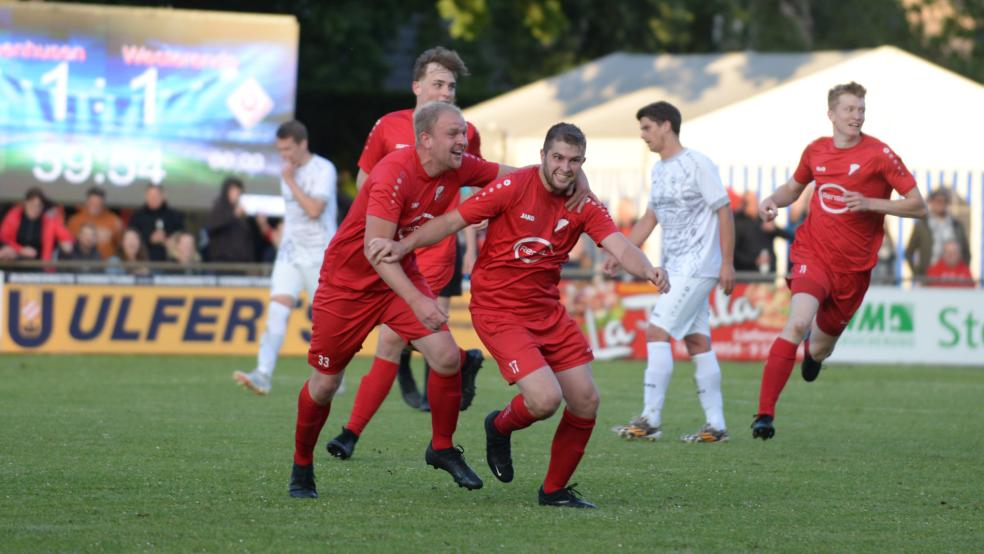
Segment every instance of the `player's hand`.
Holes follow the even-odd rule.
[[[664,294],[670,291],[670,284],[667,271],[660,267],[652,267],[647,269],[645,274],[647,279],[656,286],[659,293]]]
[[[575,179],[574,185],[571,189],[569,197],[565,203],[566,209],[580,214],[588,200],[600,203],[585,182]]]
[[[759,206],[759,214],[761,219],[765,222],[769,222],[775,219],[778,214],[778,207],[770,195],[764,199],[762,201]]]
[[[293,163],[289,162],[283,162],[281,168],[281,175],[288,184],[293,182],[296,174],[296,167]]]
[[[421,294],[418,299],[411,303],[410,306],[416,316],[424,326],[433,331],[438,331],[448,320],[448,316],[434,299]]]
[[[733,264],[722,264],[719,276],[719,284],[725,295],[730,295],[734,289],[736,281],[736,273]]]
[[[384,238],[373,238],[369,244],[369,259],[372,264],[376,265],[380,263],[395,263],[399,261],[408,253],[406,247],[398,241]]]
[[[849,211],[854,212],[858,212],[871,211],[871,199],[855,191],[846,191],[844,194],[844,201]]]
[[[604,260],[602,266],[604,273],[611,277],[615,277],[621,269],[621,265],[615,257],[605,253],[604,256]]]

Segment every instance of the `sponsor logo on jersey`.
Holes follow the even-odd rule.
[[[538,237],[527,237],[520,240],[513,244],[514,258],[529,264],[533,264],[538,262],[542,257],[552,255],[553,251],[552,245],[548,240]]]
[[[847,191],[843,186],[833,183],[827,183],[819,187],[817,191],[818,196],[821,207],[829,213],[836,214],[840,214],[848,211],[844,196]]]
[[[533,222],[535,221],[535,217],[533,215],[525,213],[522,213],[520,217],[524,220],[528,221]]]
[[[402,149],[410,146],[411,145],[407,144],[398,143],[394,145],[396,149]]]
[[[826,168],[827,167],[818,165],[818,166],[815,167],[815,173],[821,173],[826,171]]]

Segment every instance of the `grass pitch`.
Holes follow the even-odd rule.
[[[336,401],[315,457],[320,500],[292,500],[287,494],[297,393],[309,370],[298,358],[281,361],[271,397],[254,397],[232,383],[232,370],[252,367],[252,358],[0,355],[0,552],[125,552],[502,551],[722,551],[976,551],[984,540],[984,441],[981,434],[984,369],[834,366],[808,385],[795,372],[780,402],[776,438],[766,443],[751,440],[749,427],[756,405],[760,364],[725,364],[724,397],[732,442],[719,445],[688,445],[675,439],[703,423],[688,363],[678,363],[664,411],[665,438],[659,443],[625,442],[608,431],[641,409],[641,363],[601,362],[594,367],[603,398],[597,428],[574,480],[599,510],[581,511],[536,506],[536,491],[543,478],[557,416],[513,436],[516,481],[505,485],[493,479],[485,463],[482,419],[514,395],[489,362],[479,376],[479,394],[471,409],[462,414],[456,439],[486,484],[480,492],[460,490],[447,475],[424,465],[423,455],[429,436],[429,415],[410,411],[394,390],[364,434],[351,461],[335,460],[322,447],[348,418],[356,384],[369,363],[358,359],[348,373],[348,391]]]

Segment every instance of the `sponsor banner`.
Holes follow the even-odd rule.
[[[12,275],[9,283],[0,282],[0,352],[99,353],[255,355],[265,322],[269,291],[267,287],[222,287],[163,285],[127,286],[21,283]],[[308,305],[302,295],[301,305],[292,310],[281,354],[288,356],[306,356],[311,328]],[[481,343],[471,330],[467,309],[467,298],[456,298],[451,307],[451,330],[463,348],[477,348]],[[365,342],[362,354],[371,355],[375,351],[376,335],[375,331]]]
[[[651,284],[604,281],[581,282],[565,281],[561,283],[562,299],[569,312],[578,320],[587,336],[597,359],[646,358],[645,329],[649,315],[659,295]],[[745,361],[758,361],[766,357],[773,341],[784,325],[788,312],[789,291],[784,287],[777,287],[770,283],[739,283],[729,297],[716,288],[709,299],[712,347],[722,360]],[[688,357],[684,343],[672,340],[674,357],[681,360]]]
[[[831,358],[833,362],[881,363],[969,365],[984,368],[984,292],[978,289],[960,289],[924,288],[909,290],[886,287],[872,287],[839,342]]]

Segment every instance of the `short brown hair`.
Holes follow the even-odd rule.
[[[452,112],[463,118],[463,114],[459,108],[451,104],[438,101],[432,101],[427,103],[415,111],[413,118],[415,141],[419,138],[420,134],[425,132],[432,135],[434,125],[442,113],[448,112]]]
[[[412,72],[414,81],[419,81],[424,78],[429,64],[435,63],[445,68],[457,77],[469,76],[468,68],[460,57],[454,50],[450,50],[441,46],[437,46],[423,52],[415,61]]]
[[[298,144],[308,139],[308,133],[304,124],[296,120],[292,120],[284,123],[279,126],[276,132],[276,137],[281,140],[290,138]]]
[[[861,85],[853,81],[846,84],[840,84],[835,86],[828,91],[828,107],[831,111],[836,107],[839,97],[845,94],[850,94],[864,100],[866,89]]]
[[[545,138],[543,148],[544,152],[548,152],[555,141],[560,141],[573,146],[581,148],[582,151],[586,151],[586,138],[582,131],[576,126],[572,124],[562,122],[554,125],[549,129]]]
[[[679,110],[671,104],[665,101],[659,101],[646,105],[638,110],[636,116],[638,121],[645,117],[660,125],[669,120],[673,133],[679,136],[682,122],[682,116]]]

